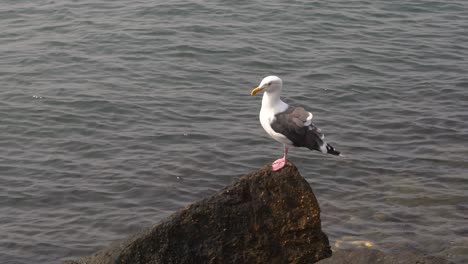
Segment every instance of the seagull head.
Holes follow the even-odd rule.
[[[282,86],[282,81],[279,77],[275,76],[270,76],[263,78],[263,79],[259,85],[259,86],[255,88],[251,91],[251,95],[254,95],[259,92],[264,91],[267,93],[274,92],[278,92],[281,90]]]

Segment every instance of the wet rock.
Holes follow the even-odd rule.
[[[417,252],[411,251],[387,253],[378,250],[372,249],[338,249],[334,252],[332,257],[318,262],[318,264],[344,264],[342,263],[351,264],[449,264],[450,262],[441,258],[425,255]]]
[[[242,177],[236,182],[223,190],[176,213],[158,225],[125,241],[110,246],[91,256],[67,263],[188,263],[313,263],[332,255],[327,236],[321,231],[320,208],[310,186],[293,164],[288,163],[286,167],[277,172],[272,172],[270,165]]]

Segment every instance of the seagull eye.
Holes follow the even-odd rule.
[[[268,82],[267,84],[268,86],[271,85],[271,82]]]

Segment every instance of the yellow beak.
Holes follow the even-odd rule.
[[[259,92],[263,90],[265,88],[259,87],[254,88],[251,92],[251,94],[252,96]]]

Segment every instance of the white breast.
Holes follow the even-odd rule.
[[[267,110],[269,109],[262,109],[260,112],[260,121],[262,126],[267,133],[274,139],[279,142],[283,144],[286,144],[292,146],[293,143],[287,138],[283,135],[274,131],[271,126],[271,124],[275,119],[275,113],[272,111]]]

